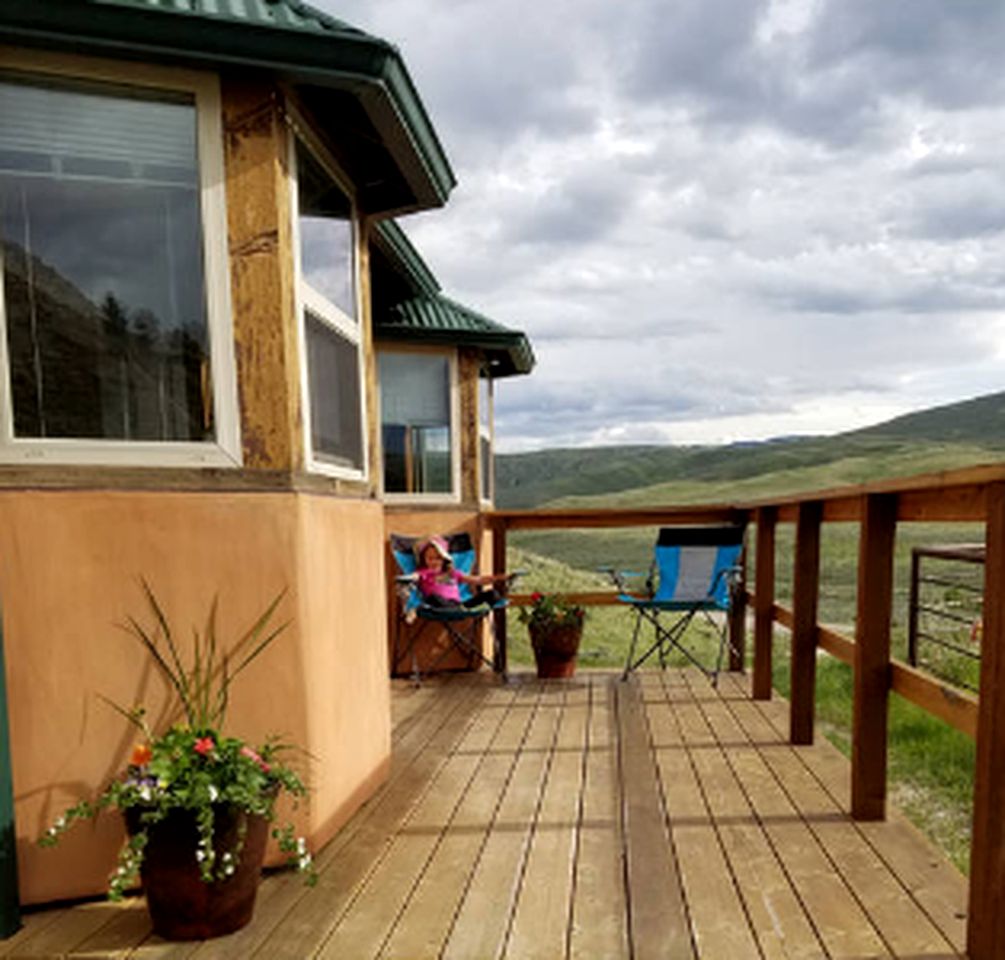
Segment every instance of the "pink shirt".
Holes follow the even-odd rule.
[[[455,568],[451,567],[442,571],[437,571],[430,568],[424,568],[417,571],[419,592],[426,596],[437,597],[446,601],[461,603],[461,599],[458,585],[459,576]]]

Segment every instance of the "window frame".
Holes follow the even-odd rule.
[[[291,214],[291,235],[299,359],[305,467],[307,471],[338,479],[367,483],[369,479],[369,437],[366,395],[366,353],[367,347],[361,291],[360,219],[355,190],[322,144],[292,106],[288,104],[288,174]],[[353,288],[353,296],[356,318],[349,317],[335,304],[307,283],[302,272],[300,238],[299,174],[296,154],[298,141],[333,180],[349,201],[351,212],[350,218]],[[357,469],[332,463],[316,455],[313,448],[306,315],[307,310],[319,321],[355,347],[357,359],[359,402],[359,424],[361,439],[361,467]]]
[[[477,395],[478,439],[477,449],[478,469],[478,497],[481,505],[490,506],[494,505],[495,489],[494,469],[488,475],[488,481],[486,485],[486,471],[494,465],[494,388],[495,382],[493,378],[479,374],[479,381],[484,380],[486,384],[486,421],[482,421],[482,396],[480,382]],[[482,440],[487,441],[489,449],[489,464],[485,463],[482,454]],[[488,496],[483,495],[487,485]]]
[[[384,486],[385,479],[383,437],[382,384],[378,381],[377,395],[380,448],[380,490],[382,499],[387,503],[412,503],[452,505],[461,503],[462,474],[461,463],[462,450],[460,434],[461,417],[460,412],[460,366],[457,350],[415,345],[396,344],[392,346],[379,345],[377,349],[379,371],[379,354],[388,353],[445,357],[448,362],[451,470],[451,490],[447,492],[388,492]]]
[[[243,465],[230,287],[222,113],[219,77],[210,73],[144,64],[131,64],[88,57],[31,52],[0,46],[0,68],[15,71],[28,78],[93,81],[190,94],[195,101],[205,301],[215,438],[207,441],[165,441],[76,438],[19,438],[14,435],[14,416],[3,279],[3,265],[0,251],[0,464],[33,464],[157,467],[239,467]]]

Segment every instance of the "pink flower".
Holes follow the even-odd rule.
[[[266,774],[270,772],[270,767],[257,752],[247,746],[242,746],[240,752],[241,755],[251,760],[258,765],[262,772]]]
[[[206,756],[213,752],[215,748],[215,742],[211,736],[207,736],[199,738],[194,741],[193,749],[202,756]]]

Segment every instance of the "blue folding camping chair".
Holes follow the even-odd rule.
[[[675,648],[706,674],[715,687],[729,639],[729,613],[741,582],[742,572],[740,561],[744,538],[744,527],[739,525],[669,527],[660,529],[651,566],[645,581],[644,594],[630,593],[626,586],[627,578],[644,576],[602,567],[621,591],[617,599],[635,611],[635,625],[622,680],[656,653],[664,669],[669,655]],[[683,641],[686,630],[699,613],[712,627],[719,640],[714,667],[707,667]],[[655,640],[638,656],[636,650],[643,621],[653,625]],[[715,613],[724,615],[720,624],[712,617]],[[661,619],[664,615],[670,622],[665,624]]]
[[[399,613],[396,626],[391,676],[412,676],[416,683],[420,682],[423,673],[432,673],[454,650],[466,658],[469,669],[480,661],[505,676],[497,666],[502,662],[496,634],[489,615],[507,605],[505,598],[490,604],[459,608],[430,606],[424,602],[416,582],[417,563],[414,551],[417,544],[424,538],[403,536],[392,534],[390,538],[391,549],[399,574],[396,580],[399,590]],[[454,567],[462,573],[471,574],[475,566],[476,554],[470,537],[466,532],[445,536]],[[448,641],[432,662],[420,671],[417,643],[430,624],[440,625],[445,632]],[[487,617],[492,632],[493,652],[491,659],[486,656],[481,645],[480,629]],[[460,583],[459,589],[462,602],[474,595],[466,584]]]

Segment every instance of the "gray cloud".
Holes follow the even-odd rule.
[[[399,43],[460,179],[448,208],[407,219],[403,224],[449,293],[530,336],[541,360],[532,377],[501,383],[496,410],[501,447],[638,440],[690,442],[836,430],[1001,388],[1005,349],[1005,172],[999,156],[1005,131],[1005,79],[998,52],[1005,33],[1005,6],[983,0],[711,0],[638,0],[615,6],[604,0],[383,0],[315,0],[342,18]]]

